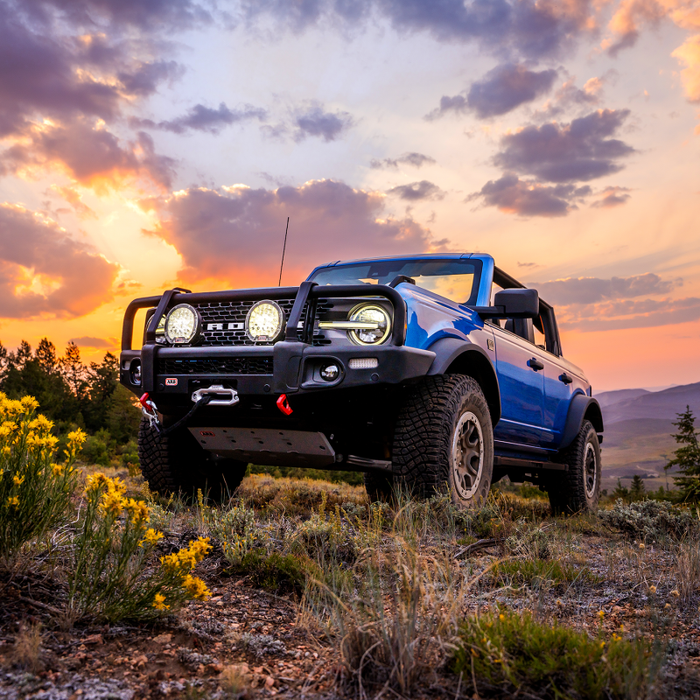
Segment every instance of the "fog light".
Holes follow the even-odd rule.
[[[365,369],[373,369],[378,367],[378,358],[353,358],[349,360],[349,368],[354,370]]]
[[[136,361],[131,364],[130,372],[131,378],[131,382],[133,385],[140,386],[142,381],[141,364],[139,361]]]
[[[325,366],[320,370],[320,374],[322,378],[326,381],[333,381],[337,379],[340,374],[340,370],[337,364],[330,364]]]

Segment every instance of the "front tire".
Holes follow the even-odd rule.
[[[588,420],[584,420],[577,436],[570,446],[561,452],[556,460],[567,465],[568,471],[560,476],[556,477],[548,484],[547,489],[553,514],[595,513],[598,509],[601,485],[601,455],[599,439],[595,428]]]
[[[472,377],[455,374],[425,378],[414,390],[399,413],[394,435],[392,462],[397,477],[422,497],[432,497],[447,485],[454,504],[463,508],[481,504],[487,497],[491,485],[493,470],[493,430],[489,408],[480,386]]]
[[[151,427],[148,419],[142,417],[138,438],[138,450],[142,474],[148,483],[151,490],[166,497],[174,493],[180,493],[187,499],[195,498],[199,489],[207,497],[216,502],[224,501],[235,492],[245,475],[247,463],[227,459],[215,460],[201,448],[187,428],[181,427],[164,436]]]

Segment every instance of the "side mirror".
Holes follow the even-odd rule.
[[[512,318],[516,319],[535,318],[539,316],[539,296],[537,290],[519,288],[502,290],[494,296],[494,306],[488,307],[470,307],[483,318]]]
[[[504,308],[504,316],[510,318],[536,318],[539,314],[539,296],[537,290],[531,289],[506,289],[495,294],[494,301],[494,306]]]

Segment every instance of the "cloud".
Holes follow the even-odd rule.
[[[79,347],[83,348],[106,349],[114,348],[117,344],[117,340],[113,338],[108,340],[91,336],[81,336],[68,341]]]
[[[528,57],[556,56],[570,51],[578,36],[595,30],[595,5],[588,0],[569,0],[565,2],[545,2],[534,0],[477,0],[470,2],[458,0],[350,0],[289,2],[285,0],[243,0],[242,5],[243,15],[250,21],[264,14],[273,18],[280,26],[298,31],[314,25],[331,24],[344,28],[361,23],[371,16],[388,20],[397,32],[408,34],[425,31],[439,41],[465,43],[475,41],[485,48],[498,54],[505,50]]]
[[[50,10],[58,11],[62,19],[82,25],[115,25],[149,31],[156,29],[184,30],[194,26],[209,24],[213,19],[210,13],[199,3],[189,0],[16,0],[22,5],[25,12],[46,20]]]
[[[105,191],[121,182],[145,178],[165,188],[170,188],[175,161],[167,157],[156,154],[153,141],[144,131],[138,134],[135,141],[123,146],[117,137],[107,130],[82,120],[72,122],[65,126],[55,125],[34,129],[30,132],[29,139],[15,144],[3,152],[1,167],[25,176],[36,176],[46,171],[62,171],[74,181],[98,191]]]
[[[580,332],[589,332],[658,327],[696,321],[700,318],[700,298],[689,297],[680,299],[648,300],[637,302],[624,302],[596,305],[586,308],[564,320],[560,325],[567,330],[576,330]]]
[[[300,141],[308,137],[318,137],[327,142],[335,140],[353,125],[354,121],[349,113],[341,111],[331,112],[325,111],[322,105],[314,104],[306,110],[297,114],[294,121],[296,129],[294,136],[295,140]]]
[[[603,88],[609,76],[589,78],[581,89],[576,86],[576,79],[573,75],[567,79],[555,93],[552,99],[545,104],[543,108],[534,113],[537,117],[547,120],[551,120],[574,109],[584,108],[589,109],[593,106],[600,104]]]
[[[502,149],[494,158],[494,163],[504,169],[535,176],[539,181],[561,183],[576,181],[587,181],[618,172],[624,167],[617,161],[634,153],[635,149],[620,140],[611,138],[620,128],[629,114],[629,110],[612,110],[604,109],[574,120],[569,124],[548,123],[541,126],[528,126],[502,137],[501,142]]]
[[[526,217],[531,216],[557,217],[564,216],[576,208],[576,202],[591,193],[590,186],[576,187],[570,184],[562,184],[554,186],[544,185],[537,182],[521,180],[515,173],[507,173],[495,181],[490,181],[485,184],[480,191],[469,196],[466,201],[481,200],[485,206],[494,206],[506,213],[511,213]]]
[[[160,224],[148,233],[158,236],[176,248],[183,260],[182,280],[193,281],[214,278],[239,287],[251,282],[258,284],[267,277],[270,284],[277,282],[285,222],[290,217],[285,270],[293,268],[299,275],[310,272],[313,266],[327,261],[366,255],[369,250],[373,256],[434,250],[444,242],[432,240],[430,232],[410,218],[394,219],[385,215],[385,198],[381,193],[362,191],[333,180],[310,181],[299,187],[280,187],[274,190],[252,189],[242,186],[226,187],[219,189],[191,188],[166,198],[156,198],[144,201],[142,206],[156,211],[160,217]]]
[[[530,102],[550,90],[557,75],[557,71],[553,69],[538,72],[529,70],[525,65],[506,63],[493,68],[480,80],[473,83],[468,92],[452,97],[442,96],[439,107],[428,115],[428,119],[434,119],[449,112],[463,113],[472,110],[478,118],[485,118],[506,114],[521,105]]]
[[[558,305],[594,304],[602,301],[637,298],[641,296],[666,294],[676,286],[677,282],[663,280],[653,272],[625,278],[613,277],[609,279],[604,279],[592,277],[569,278],[541,283],[533,283],[528,285],[539,290],[541,296],[551,303]]]
[[[605,188],[601,194],[601,199],[592,203],[591,206],[599,208],[613,208],[625,204],[628,199],[632,196],[628,194],[629,189],[623,187],[615,186]]]
[[[387,158],[380,160],[372,159],[370,163],[370,168],[375,169],[390,168],[397,169],[401,165],[407,165],[419,168],[425,165],[431,165],[436,163],[435,159],[431,157],[415,152],[408,152],[395,159]]]
[[[243,121],[254,119],[263,120],[266,116],[266,110],[247,105],[231,111],[222,101],[218,109],[209,108],[199,103],[186,114],[171,120],[156,122],[151,120],[134,118],[130,119],[130,124],[135,127],[164,130],[179,134],[184,133],[189,130],[196,130],[217,134],[224,127]]]
[[[112,285],[119,271],[118,266],[110,262],[87,246],[72,239],[54,222],[43,218],[20,206],[0,203],[0,294],[3,300],[0,315],[5,318],[27,318],[43,316],[64,317],[84,316],[112,298]]]
[[[444,198],[445,194],[437,185],[428,181],[421,181],[395,187],[389,190],[386,194],[398,196],[401,199],[408,201],[433,200],[439,200]]]
[[[686,66],[681,72],[681,76],[688,101],[696,103],[700,102],[700,33],[688,39],[671,54]]]
[[[55,193],[67,202],[72,208],[77,216],[81,219],[98,219],[97,214],[87,205],[83,202],[81,195],[75,188],[67,187],[62,187],[54,184],[50,186],[48,193],[51,194]]]

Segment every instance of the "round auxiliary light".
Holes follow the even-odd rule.
[[[164,326],[164,332],[166,341],[170,344],[176,345],[191,344],[195,342],[199,336],[201,323],[197,310],[188,304],[179,304],[172,309],[167,315]]]
[[[256,303],[251,307],[247,315],[246,322],[246,331],[250,339],[256,342],[270,342],[275,340],[280,334],[284,325],[284,313],[278,304],[273,301],[265,300]]]
[[[377,345],[383,343],[387,338],[391,330],[391,319],[388,312],[381,306],[373,304],[360,304],[352,309],[349,315],[349,321],[377,324],[375,328],[371,328],[355,329],[348,331],[349,338],[358,345]]]

